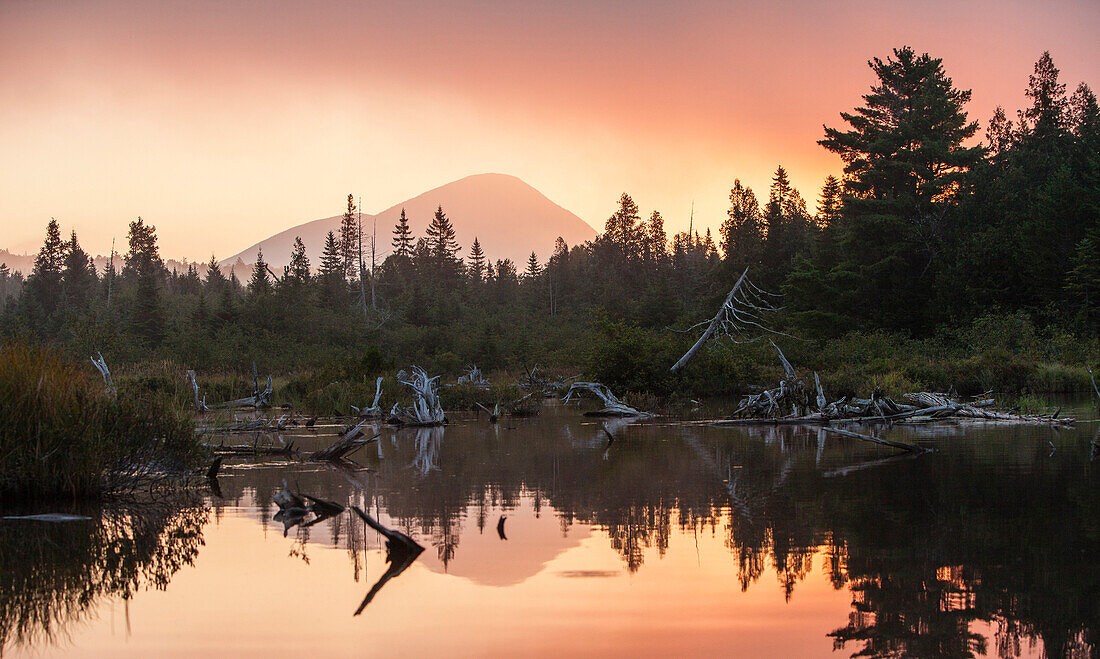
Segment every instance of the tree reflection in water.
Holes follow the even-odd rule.
[[[630,572],[667,551],[674,536],[709,533],[721,537],[736,567],[740,589],[768,587],[760,577],[774,570],[779,590],[790,600],[816,566],[835,588],[852,591],[851,616],[837,620],[832,636],[836,649],[868,656],[963,656],[988,653],[1011,657],[1038,640],[1051,656],[1096,653],[1100,647],[1100,514],[1100,470],[1088,466],[1088,436],[1078,431],[1058,436],[1059,450],[1049,454],[1049,428],[937,429],[937,453],[895,460],[878,448],[822,436],[816,429],[785,427],[727,429],[637,424],[616,427],[611,447],[601,425],[551,410],[504,431],[469,421],[444,428],[387,430],[378,450],[361,457],[369,471],[343,473],[321,465],[260,465],[228,473],[221,481],[225,498],[214,501],[215,510],[254,502],[270,521],[273,497],[286,477],[300,491],[363,508],[387,525],[433,546],[445,570],[459,552],[467,518],[481,532],[527,499],[536,515],[555,514],[564,533],[575,521],[601,530]],[[378,536],[345,513],[312,527],[295,526],[296,550],[303,554],[311,541],[347,548],[359,580],[368,545],[377,548]],[[520,551],[524,538],[510,525],[507,547]],[[412,563],[391,557],[389,578]],[[904,439],[921,441],[928,429],[914,428]],[[981,621],[993,628],[991,640],[979,633]]]
[[[1100,490],[1097,471],[1083,470],[1088,451],[1061,450],[1049,456],[1043,428],[956,431],[934,455],[896,460],[878,450],[822,437],[816,429],[785,427],[732,429],[616,425],[612,447],[602,426],[552,414],[514,432],[494,433],[487,427],[469,425],[396,431],[369,474],[338,480],[327,469],[296,473],[300,489],[386,513],[393,524],[433,544],[445,568],[459,549],[464,519],[473,514],[481,531],[489,509],[513,510],[524,496],[534,500],[536,512],[549,504],[565,529],[575,521],[601,528],[630,571],[640,570],[650,549],[663,556],[674,533],[721,533],[737,565],[741,589],[751,588],[772,567],[788,600],[812,570],[815,555],[834,588],[851,588],[854,606],[847,624],[831,633],[836,647],[869,656],[969,656],[991,650],[970,623],[987,620],[994,626],[996,651],[1006,657],[1038,638],[1051,655],[1096,652],[1100,594]],[[266,506],[285,471],[250,470],[249,486]],[[331,522],[335,537],[344,533],[353,556],[346,516]]]
[[[177,570],[192,564],[203,542],[202,528],[209,518],[209,510],[192,504],[184,507],[168,503],[127,507],[111,507],[80,513],[94,518],[86,521],[65,523],[0,520],[0,648],[54,644],[64,639],[70,626],[92,615],[99,603],[106,597],[131,598],[137,591],[149,588],[164,590]]]

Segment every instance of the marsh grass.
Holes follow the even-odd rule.
[[[180,409],[165,392],[148,389],[143,383],[121,382],[116,396],[108,393],[102,381],[89,365],[72,362],[53,350],[8,342],[0,347],[0,499],[95,497],[124,489],[151,475],[183,471],[192,466],[201,455],[189,414]]]

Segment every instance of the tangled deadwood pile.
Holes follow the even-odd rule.
[[[831,402],[827,401],[818,374],[814,372],[814,391],[810,390],[777,346],[773,343],[785,372],[777,387],[745,397],[730,419],[719,421],[715,425],[730,425],[764,423],[820,424],[849,421],[868,423],[928,423],[948,419],[993,422],[1020,423],[1066,426],[1075,423],[1073,418],[1059,416],[1058,410],[1048,415],[1023,415],[1015,412],[992,409],[997,402],[985,394],[969,401],[960,400],[956,394],[921,392],[904,394],[900,403],[876,391],[867,399],[843,397]]]

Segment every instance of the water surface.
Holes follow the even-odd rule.
[[[128,656],[572,655],[917,656],[1088,656],[1100,646],[1100,465],[1088,460],[1095,424],[1060,431],[1044,427],[893,428],[887,435],[937,449],[914,459],[884,448],[795,427],[724,428],[589,420],[573,408],[550,403],[533,419],[505,419],[497,426],[469,417],[439,429],[379,429],[381,442],[354,455],[362,470],[284,461],[228,460],[219,479],[220,498],[207,491],[191,505],[94,510],[94,520],[56,524],[23,520],[0,521],[0,638],[5,656]],[[310,525],[283,526],[272,498],[285,482],[303,493],[360,507],[427,547],[415,562],[362,603],[388,566],[382,538],[348,513]],[[300,430],[282,434],[307,450],[326,446],[332,434]]]

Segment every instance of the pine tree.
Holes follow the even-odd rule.
[[[205,288],[208,293],[214,293],[219,294],[223,289],[227,287],[228,281],[222,272],[214,254],[213,253],[207,267],[207,271],[205,279]]]
[[[664,220],[659,211],[653,210],[644,227],[644,258],[653,265],[660,265],[666,262],[668,257],[667,235],[664,228]]]
[[[529,257],[524,275],[527,280],[534,280],[538,278],[542,271],[542,269],[538,261],[536,253],[532,251]]]
[[[429,257],[438,274],[449,275],[457,274],[459,263],[455,256],[459,250],[453,225],[440,206],[434,214],[433,218],[426,231],[427,245],[429,252]]]
[[[477,237],[475,236],[470,253],[470,259],[469,272],[472,280],[476,282],[482,281],[485,271],[485,265],[486,259],[481,246]]]
[[[301,238],[296,236],[292,249],[289,265],[287,267],[285,280],[289,280],[299,285],[306,285],[310,280],[311,273],[309,261],[304,243]]]
[[[839,239],[842,249],[842,268],[852,274],[853,294],[862,303],[849,311],[869,316],[881,326],[911,329],[925,328],[933,318],[926,308],[931,289],[932,263],[943,235],[943,216],[966,182],[967,172],[982,159],[984,147],[963,145],[978,131],[978,123],[968,121],[964,106],[970,100],[971,92],[956,89],[944,72],[941,60],[905,47],[894,51],[894,58],[874,59],[868,63],[879,80],[864,97],[865,106],[840,116],[852,127],[846,131],[827,127],[820,145],[840,155],[845,164],[844,224]]]
[[[27,281],[27,288],[32,297],[46,314],[51,314],[59,307],[62,297],[62,272],[65,256],[65,246],[60,236],[59,223],[52,217],[47,226],[46,238],[36,257],[31,274]]]
[[[326,236],[325,244],[323,248],[318,276],[321,292],[324,299],[328,304],[335,307],[344,302],[347,296],[346,281],[344,277],[345,272],[341,252],[341,247],[334,234],[330,231]]]
[[[394,236],[392,240],[393,254],[395,256],[407,258],[411,256],[413,246],[414,242],[405,209],[402,207],[399,219],[393,231]]]
[[[64,246],[65,255],[62,273],[62,283],[66,304],[73,308],[80,309],[86,306],[92,297],[98,280],[95,272],[95,268],[88,254],[80,247],[75,231],[72,231],[70,239]]]
[[[356,219],[356,208],[352,194],[348,194],[346,210],[342,217],[339,230],[338,249],[341,266],[341,275],[345,280],[355,278],[357,271],[356,257],[358,242],[358,229]]]
[[[257,259],[253,267],[251,277],[247,286],[248,292],[254,299],[266,297],[271,294],[273,287],[271,279],[268,270],[268,266],[263,258],[262,247],[257,250]]]
[[[1035,65],[1034,72],[1029,78],[1029,84],[1025,94],[1032,100],[1033,105],[1021,114],[1021,128],[1034,139],[1040,142],[1049,142],[1063,137],[1068,130],[1068,109],[1069,105],[1066,95],[1066,85],[1059,82],[1059,70],[1054,65],[1049,51],[1045,51]]]
[[[130,317],[130,330],[149,346],[156,348],[165,337],[165,320],[159,284],[163,276],[164,266],[159,254],[154,226],[145,224],[140,217],[129,225],[129,249],[126,256],[123,271],[124,277],[135,283],[134,299]]]
[[[145,224],[140,215],[136,221],[130,223],[128,236],[129,248],[124,258],[124,264],[122,272],[124,278],[132,279],[147,273],[159,280],[164,269],[164,265],[158,250],[155,226]]]
[[[1003,107],[998,106],[989,122],[986,133],[986,140],[991,156],[996,157],[1005,152],[1012,146],[1016,136],[1013,131],[1013,122],[1007,118]]]
[[[720,242],[722,251],[731,270],[739,272],[746,267],[758,264],[761,258],[763,241],[763,219],[757,198],[750,187],[742,185],[739,179],[735,179],[733,187],[730,192],[730,206],[727,216],[720,229]],[[688,247],[686,242],[681,241],[681,249],[685,251]]]
[[[832,226],[840,217],[842,206],[842,189],[839,181],[834,175],[828,175],[825,180],[818,204],[818,224],[822,227]]]
[[[618,207],[605,223],[605,230],[602,237],[620,250],[625,257],[630,258],[640,255],[641,251],[640,239],[641,235],[638,224],[640,220],[638,207],[629,195],[624,192],[620,198]]]

